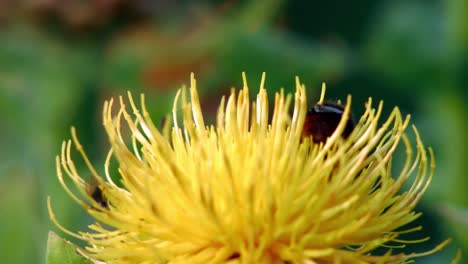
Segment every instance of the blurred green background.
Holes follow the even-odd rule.
[[[0,263],[44,263],[47,230],[57,230],[50,222],[46,207],[46,198],[49,194],[60,222],[71,229],[84,228],[90,219],[62,190],[56,178],[54,157],[59,153],[62,140],[70,138],[70,126],[76,126],[82,143],[97,167],[101,170],[108,146],[101,124],[101,111],[104,100],[129,90],[135,93],[144,92],[156,123],[170,110],[176,89],[189,82],[189,72],[194,72],[198,80],[204,111],[213,113],[221,95],[226,94],[232,86],[242,86],[241,72],[245,70],[252,90],[257,90],[262,71],[267,73],[266,87],[272,92],[284,86],[287,91],[294,91],[294,76],[299,76],[308,89],[308,96],[312,103],[318,99],[321,82],[327,82],[327,97],[332,100],[344,99],[347,94],[353,94],[353,110],[356,116],[362,113],[363,104],[370,95],[377,101],[384,99],[387,111],[397,104],[405,114],[411,113],[413,122],[420,129],[424,142],[435,149],[437,167],[436,176],[418,208],[424,214],[419,221],[426,228],[415,237],[431,236],[430,242],[406,248],[407,252],[427,250],[449,237],[454,239],[448,248],[434,255],[417,260],[417,263],[449,263],[458,247],[464,254],[460,263],[468,263],[468,118],[468,92],[468,0],[419,0],[292,1],[270,0],[259,1],[81,0],[0,0]]]

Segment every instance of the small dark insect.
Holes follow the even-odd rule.
[[[102,189],[97,182],[98,181],[93,180],[92,182],[87,185],[87,191],[91,198],[96,202],[103,208],[108,208],[108,200],[105,196],[102,190]]]
[[[108,208],[108,203],[107,199],[104,195],[102,191],[99,187],[96,186],[93,192],[91,193],[91,197],[97,202],[104,208]]]
[[[303,137],[312,136],[312,140],[316,143],[325,142],[327,138],[331,136],[336,129],[340,121],[344,111],[344,107],[338,104],[332,103],[323,103],[321,104],[317,104],[312,108],[307,113],[304,125],[303,132]],[[342,135],[345,139],[351,134],[355,126],[355,123],[351,114],[348,120]]]

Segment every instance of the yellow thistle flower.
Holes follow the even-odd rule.
[[[341,121],[333,134],[323,143],[318,144],[302,135],[307,109],[305,88],[296,77],[296,92],[294,97],[281,91],[275,95],[273,115],[270,123],[268,98],[263,79],[255,102],[251,102],[245,75],[243,89],[237,93],[233,90],[227,100],[222,99],[217,114],[217,126],[206,126],[197,93],[196,82],[192,75],[189,103],[184,88],[176,94],[173,110],[173,124],[160,131],[153,123],[145,106],[145,97],[141,95],[141,106],[137,106],[129,92],[128,103],[120,96],[118,115],[113,115],[113,99],[105,103],[103,114],[104,124],[111,146],[105,166],[105,174],[102,178],[92,165],[72,129],[72,140],[63,143],[62,152],[57,158],[58,177],[65,190],[97,221],[89,227],[91,232],[70,232],[58,223],[49,203],[49,212],[54,223],[65,232],[86,242],[87,246],[79,250],[87,257],[108,263],[377,263],[406,263],[412,259],[434,253],[446,245],[448,240],[426,253],[394,254],[390,248],[427,240],[407,241],[400,237],[405,234],[418,231],[421,227],[407,229],[403,227],[421,215],[413,210],[430,183],[434,169],[434,161],[431,149],[426,150],[414,126],[416,145],[414,149],[405,131],[409,124],[409,117],[403,118],[398,108],[394,108],[386,121],[379,125],[383,106],[382,101],[375,110],[370,98],[365,107],[365,112],[350,135],[345,139],[341,137],[350,114],[351,96],[347,98]],[[71,154],[72,144],[79,151],[98,184],[98,188],[90,192],[88,183],[79,175]],[[406,162],[396,174],[391,168],[392,157],[401,142],[406,152]],[[115,183],[109,172],[110,161],[113,157],[118,163],[121,182]],[[62,172],[67,174],[79,191],[79,196],[67,184]],[[386,253],[377,254],[376,249],[387,248]],[[292,100],[295,108],[290,116],[290,107]],[[410,188],[401,188],[410,181]],[[182,100],[179,114],[179,96]],[[320,103],[325,91],[323,87]]]

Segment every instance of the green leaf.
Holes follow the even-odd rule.
[[[49,231],[47,249],[46,264],[59,264],[63,263],[72,264],[92,264],[92,262],[81,255],[76,251],[76,246],[73,244],[59,237],[55,232]]]

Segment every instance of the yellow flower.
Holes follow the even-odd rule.
[[[113,116],[113,99],[105,103],[103,114],[104,124],[111,146],[105,166],[105,174],[102,178],[91,164],[72,128],[72,140],[64,142],[61,155],[57,157],[58,178],[65,189],[97,222],[89,226],[90,232],[70,232],[58,223],[49,203],[50,215],[55,224],[65,232],[86,242],[87,246],[79,251],[90,258],[109,263],[405,263],[409,260],[435,252],[446,245],[447,240],[429,252],[408,254],[394,254],[390,248],[427,240],[409,241],[403,239],[405,234],[418,231],[421,227],[406,229],[403,227],[421,215],[413,210],[430,183],[433,174],[434,161],[431,149],[426,150],[414,126],[415,148],[405,132],[409,124],[409,117],[403,118],[398,108],[394,108],[388,118],[379,126],[383,103],[375,109],[370,98],[366,105],[365,111],[351,134],[345,139],[341,136],[350,115],[351,96],[347,98],[341,121],[333,134],[323,143],[318,144],[302,135],[307,109],[305,88],[296,78],[296,92],[294,97],[281,91],[275,95],[273,114],[271,118],[263,77],[256,100],[251,103],[245,75],[243,89],[236,93],[234,89],[227,100],[222,99],[217,114],[216,126],[205,125],[195,81],[192,75],[189,103],[183,88],[175,97],[172,122],[161,131],[155,126],[146,109],[143,94],[139,108],[129,92],[127,104],[121,96],[118,114]],[[98,184],[93,192],[90,186],[79,174],[71,155],[72,144],[79,151]],[[406,151],[406,160],[398,172],[391,168],[392,157],[400,143]],[[112,157],[118,162],[119,183],[108,173]],[[67,185],[63,172],[67,174],[79,191],[79,196]],[[294,108],[291,116],[290,105],[293,100]],[[179,96],[182,101],[179,113]]]

